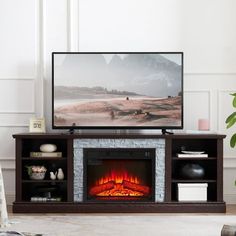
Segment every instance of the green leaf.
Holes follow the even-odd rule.
[[[236,95],[233,100],[233,107],[235,107],[236,109]]]
[[[25,166],[25,167],[27,170],[28,175],[30,176],[32,173],[32,166]]]
[[[229,123],[232,119],[236,117],[236,112],[234,112],[229,116],[228,117],[225,122],[225,123]]]
[[[234,93],[232,94],[229,95],[236,96],[236,93]]]
[[[236,122],[236,117],[232,118],[234,119],[231,119],[226,128],[228,129],[229,128],[233,126]]]
[[[236,132],[231,138],[230,142],[230,146],[233,148],[235,147],[236,143]]]

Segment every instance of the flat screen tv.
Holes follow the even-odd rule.
[[[183,52],[177,52],[105,52],[52,52],[52,125],[54,129],[69,129],[71,128],[80,129],[179,129],[183,128]]]

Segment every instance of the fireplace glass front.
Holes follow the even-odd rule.
[[[84,152],[84,192],[85,201],[153,201],[154,197],[154,185],[155,180],[154,175],[155,157],[155,153],[154,149],[86,149]]]

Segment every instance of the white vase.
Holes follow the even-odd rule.
[[[51,180],[55,180],[56,178],[57,171],[55,174],[52,172],[50,172],[50,178]]]
[[[57,174],[57,179],[59,180],[63,180],[64,178],[64,174],[62,169],[60,168],[59,167]]]

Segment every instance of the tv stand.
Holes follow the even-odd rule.
[[[43,134],[28,133],[12,135],[16,141],[16,198],[13,204],[13,213],[20,213],[115,213],[171,213],[223,213],[227,210],[223,197],[223,140],[226,135],[212,134],[175,134],[171,135],[155,134],[96,134],[92,133],[68,134],[47,133]],[[74,198],[77,193],[74,187],[75,181],[75,173],[79,171],[77,164],[73,165],[78,153],[82,154],[88,148],[126,148],[153,148],[157,150],[156,143],[152,143],[158,140],[163,143],[164,163],[164,197],[163,201],[123,201],[91,202],[84,200],[78,201]],[[207,191],[207,201],[189,201],[187,202],[179,201],[178,194],[178,183],[187,184],[187,183],[198,184],[208,184]],[[41,144],[54,143],[57,147],[57,152],[62,152],[62,157],[38,157],[34,158],[30,157],[30,152],[39,152]],[[205,177],[193,178],[181,175],[181,171],[184,165],[199,164],[205,171]],[[41,180],[34,180],[30,179],[25,166],[29,165],[44,165],[47,169],[45,179]],[[209,157],[194,157],[188,156],[180,158],[176,155],[181,152],[184,146],[186,150],[205,151]],[[63,180],[51,180],[49,172],[62,167],[65,177]],[[53,194],[52,196],[59,199],[49,199],[48,203],[44,198],[37,201],[32,200],[31,197],[44,197],[49,191]],[[82,166],[84,161],[80,159]],[[81,144],[80,148],[75,145]],[[156,165],[152,165],[155,170]],[[99,144],[94,145],[97,141]],[[85,187],[82,191],[86,191]]]
[[[162,129],[162,133],[163,135],[168,134],[172,135],[173,134],[175,133],[165,130],[167,129]]]

